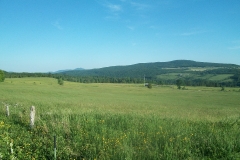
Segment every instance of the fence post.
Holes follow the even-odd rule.
[[[34,127],[35,115],[35,108],[36,107],[32,106],[30,108],[30,127],[33,128]]]
[[[54,159],[56,160],[56,135],[54,135]]]
[[[10,115],[9,110],[9,106],[7,104],[6,109],[6,116],[8,117]]]

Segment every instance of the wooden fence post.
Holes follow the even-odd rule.
[[[32,106],[30,108],[30,127],[33,128],[34,127],[35,115],[35,108],[36,107]]]
[[[8,117],[10,115],[9,110],[9,106],[7,104],[6,109],[6,116]]]
[[[56,160],[56,135],[54,135],[54,159]]]

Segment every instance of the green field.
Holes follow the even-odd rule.
[[[229,79],[230,76],[233,76],[233,74],[222,74],[218,75],[214,75],[213,77],[209,78],[209,80],[216,81],[221,80],[225,80]]]
[[[218,82],[222,81],[223,82],[231,81],[233,80],[229,78],[234,75],[232,74],[217,74],[219,75],[213,74],[200,75],[189,73],[168,73],[166,74],[162,74],[157,76],[157,78],[158,78],[162,80],[175,80],[180,78],[180,77],[184,78],[201,79],[213,81],[218,81]]]
[[[202,71],[211,70],[223,68],[224,67],[188,67],[188,70],[191,71]]]
[[[53,136],[57,135],[57,159],[240,159],[240,93],[239,88],[225,88],[225,91],[220,91],[222,88],[198,87],[189,87],[185,90],[178,90],[176,86],[155,86],[151,89],[146,88],[138,84],[100,84],[94,83],[88,84],[68,82],[64,82],[63,86],[58,85],[56,79],[46,78],[29,78],[7,79],[0,86],[0,156],[3,159],[11,159],[15,157],[19,159],[53,159]],[[30,129],[29,122],[30,106],[36,106],[36,120],[34,129]],[[5,116],[6,105],[9,105],[10,111],[10,117]]]

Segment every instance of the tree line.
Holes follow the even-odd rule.
[[[5,75],[4,71],[0,70],[0,82],[3,82],[5,79]]]
[[[125,77],[111,75],[109,72],[109,76],[94,76],[88,75],[90,76],[85,76],[75,75],[77,76],[58,73],[59,74],[45,73],[29,73],[25,72],[21,73],[9,72],[0,71],[0,81],[4,81],[4,78],[13,78],[34,77],[49,77],[58,79],[60,78],[64,81],[68,81],[82,83],[138,83],[136,84],[144,83],[144,74],[136,76],[137,77],[129,76],[125,76]],[[190,73],[198,74],[202,76],[203,76],[207,74],[233,74],[233,76],[231,76],[229,81],[213,81],[206,79],[195,79],[194,77],[188,78],[190,77],[183,77],[179,76],[178,78],[174,79],[161,79],[157,77],[158,76],[151,73],[147,74],[146,75],[146,83],[149,83],[159,85],[171,85],[176,84],[178,79],[181,79],[183,85],[188,86],[198,86],[219,87],[224,86],[229,87],[233,87],[240,86],[240,70],[238,69],[229,69],[223,68],[221,69],[209,70],[201,72],[187,72]],[[165,72],[169,72],[169,70],[166,70]]]

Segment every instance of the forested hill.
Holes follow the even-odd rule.
[[[70,81],[84,83],[144,83],[144,76],[147,83],[162,84],[175,84],[178,79],[182,80],[184,85],[191,86],[240,86],[240,65],[230,64],[212,63],[189,61],[191,60],[174,60],[176,61],[165,62],[145,63],[141,63],[132,65],[124,66],[115,66],[102,68],[98,69],[84,70],[78,70],[78,69],[67,71],[62,71],[59,73],[23,73],[5,72],[5,77],[8,78],[35,77],[51,77],[60,79],[61,78],[65,81]]]
[[[188,71],[193,71],[194,68],[202,68],[202,71],[211,69],[212,70],[220,69],[224,72],[229,72],[227,71],[223,71],[225,69],[230,69],[239,68],[240,66],[233,64],[212,63],[202,62],[197,62],[189,60],[174,60],[176,61],[165,62],[145,63],[141,63],[132,65],[124,66],[115,66],[102,68],[98,69],[84,70],[77,70],[62,72],[62,74],[72,76],[96,76],[117,77],[115,78],[124,77],[136,78],[143,77],[143,75],[145,75],[149,77],[154,77],[161,74],[172,73],[182,73]]]

